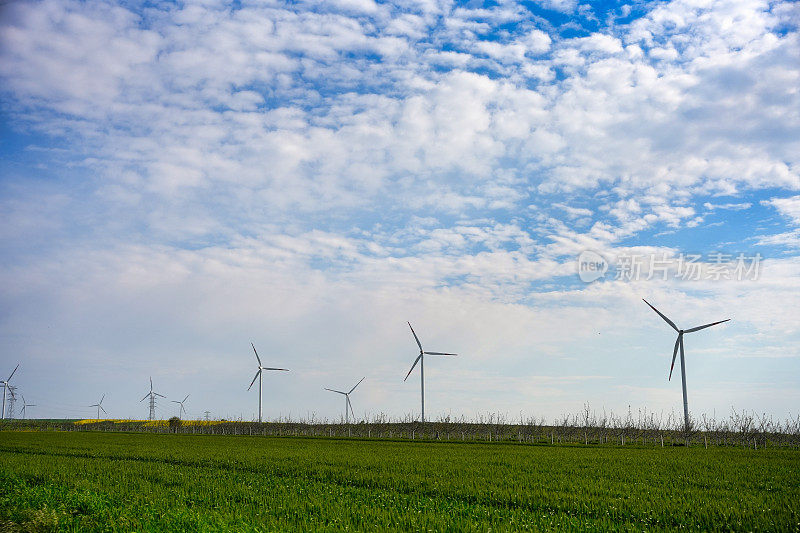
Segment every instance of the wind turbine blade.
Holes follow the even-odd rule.
[[[366,377],[362,377],[360,381],[347,393],[349,394],[353,392],[356,388],[365,378]]]
[[[102,396],[100,401],[99,404],[102,404],[102,402],[105,396],[105,394],[102,395],[104,396]]]
[[[680,343],[682,338],[682,334],[679,334],[674,347],[674,351],[668,381],[671,381],[671,374],[672,374],[679,346]]]
[[[15,368],[12,372],[10,376],[7,378],[6,382],[10,381],[10,380],[13,376],[17,370],[19,366],[19,364],[17,364]]]
[[[140,402],[147,398],[149,395],[150,397],[150,393],[146,394],[140,401]]]
[[[422,353],[429,355],[450,356],[456,356],[459,354],[451,353],[431,352],[426,352],[428,351]]]
[[[101,406],[97,406],[100,408],[101,411],[102,409],[103,413],[107,414],[106,410]]]
[[[152,392],[153,388],[152,377],[150,377],[150,389]]]
[[[680,331],[678,327],[667,317],[659,311],[653,306],[650,303],[643,299],[644,302],[660,316],[676,331],[678,332]]]
[[[256,379],[257,379],[261,372],[260,368],[256,373],[247,390],[249,391],[254,383]]]
[[[185,402],[188,398],[191,395],[187,394],[183,401],[181,403]]]
[[[416,341],[416,342],[418,345],[421,352],[423,349],[420,341],[413,329],[409,321],[408,324]]]
[[[688,333],[698,331],[709,327],[729,321],[731,319],[724,319],[726,320],[719,321],[712,323],[696,327],[686,330],[685,329],[685,333]]]
[[[355,420],[355,417],[351,402],[350,403],[349,395],[346,395],[346,400],[348,407],[349,405],[350,410],[353,420]]]
[[[152,393],[156,396],[163,397],[161,398],[165,398],[167,397],[161,394],[153,392],[155,393]]]
[[[290,370],[282,368],[266,367],[261,367],[259,368],[263,370],[280,371],[288,371]]]
[[[252,345],[255,354],[257,358],[259,366],[259,368],[262,364],[253,343],[251,341],[251,347]]]
[[[178,401],[174,401],[174,400],[170,402],[175,403],[179,403],[179,404],[182,402]]]
[[[409,371],[407,375],[404,379],[405,382],[415,367],[416,365],[422,357],[422,354],[420,354],[416,359],[414,363]]]
[[[337,393],[346,395],[347,393],[340,391],[328,388],[325,388],[325,390],[326,390]]]

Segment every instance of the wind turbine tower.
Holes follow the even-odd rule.
[[[16,391],[17,387],[11,385],[7,385],[8,393],[8,404],[9,402],[8,411],[8,418],[15,418],[15,406],[17,398],[16,397]]]
[[[9,383],[11,379],[19,367],[19,363],[6,380],[0,380],[0,384],[3,388],[2,401],[2,413],[0,416],[0,418],[5,418],[5,406],[7,393],[9,390]]]
[[[366,377],[362,377],[356,385],[349,390],[351,391],[345,392],[328,388],[324,388],[326,390],[346,396],[345,397],[346,402],[345,405],[345,418],[346,424],[349,424],[348,407],[353,416],[355,421],[355,417],[349,397],[349,396],[356,388]]]
[[[160,397],[165,398],[165,396],[156,392],[154,392],[153,387],[152,379],[150,376],[150,390],[140,401],[140,402],[149,397],[149,420],[155,420],[155,401],[156,397]]]
[[[419,361],[420,365],[421,391],[421,420],[423,424],[425,423],[424,400],[424,355],[445,356],[456,356],[457,354],[453,353],[431,352],[425,351],[424,352],[420,341],[409,321],[408,324],[419,348],[419,354],[404,380],[406,381]]]
[[[104,414],[108,414],[102,406],[102,402],[104,399],[105,395],[104,393],[100,400],[97,404],[93,404],[88,407],[97,407],[97,416],[96,420],[100,420],[100,411],[102,410]]]
[[[688,433],[690,426],[688,407],[685,364],[684,349],[683,338],[684,334],[694,332],[719,324],[729,321],[730,319],[723,320],[684,330],[677,327],[675,323],[659,311],[647,301],[643,299],[644,302],[654,311],[678,333],[677,338],[675,342],[673,356],[668,380],[670,380],[678,351],[680,348],[682,386],[685,422],[685,431]]]
[[[23,404],[21,412],[23,420],[26,416],[26,408],[36,406],[36,404],[28,404],[25,400],[24,395],[22,395],[22,400]]]
[[[172,403],[176,403],[180,405],[179,412],[179,419],[183,420],[183,415],[185,415],[185,411],[184,404],[188,398],[190,394],[187,394],[183,401],[177,401],[173,400]]]
[[[247,390],[249,391],[251,388],[257,377],[259,381],[258,392],[259,390],[258,420],[260,424],[262,421],[262,371],[266,370],[271,371],[288,371],[288,369],[281,368],[267,367],[263,367],[259,356],[258,355],[253,343],[251,341],[251,345],[253,349],[258,362],[258,369],[250,385]]]

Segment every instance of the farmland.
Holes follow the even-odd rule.
[[[461,442],[417,442],[386,440],[92,432],[3,432],[0,436],[0,529],[117,530],[279,530],[345,529],[522,530],[526,529],[653,530],[684,528],[710,530],[800,530],[800,453],[797,449],[725,447],[596,446]]]

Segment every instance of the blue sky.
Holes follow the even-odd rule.
[[[111,417],[144,417],[148,375],[171,400],[190,394],[189,416],[254,417],[257,395],[245,390],[253,371],[252,340],[267,364],[288,367],[292,372],[265,378],[265,416],[339,417],[342,403],[322,387],[343,388],[367,375],[353,401],[357,413],[417,414],[419,378],[402,381],[416,354],[407,319],[431,350],[458,351],[459,357],[426,364],[428,416],[487,413],[553,417],[590,405],[597,410],[680,412],[680,383],[666,380],[674,339],[668,327],[640,301],[644,297],[685,327],[731,317],[731,322],[686,337],[690,409],[697,415],[751,409],[784,419],[800,402],[800,120],[798,14],[792,3],[752,1],[602,2],[485,2],[340,0],[325,2],[73,2],[9,2],[0,7],[0,334],[0,374],[21,363],[17,384],[42,417],[88,417],[101,394]],[[714,279],[715,252],[759,258],[758,279]],[[606,276],[587,284],[577,276],[578,255],[590,249],[611,267]],[[683,280],[676,270],[681,253],[700,255],[700,280]],[[639,277],[616,279],[616,267],[635,256],[645,265]],[[669,264],[666,276],[649,275],[650,257]]]

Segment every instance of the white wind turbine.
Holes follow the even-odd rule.
[[[458,354],[451,353],[433,352],[423,351],[423,349],[420,341],[409,321],[408,324],[420,350],[419,354],[404,380],[406,381],[419,361],[420,365],[421,387],[421,420],[423,424],[425,422],[424,405],[424,355],[447,356],[455,356]]]
[[[3,388],[2,403],[2,413],[0,416],[0,418],[5,419],[5,405],[7,392],[9,389],[9,383],[11,379],[19,367],[19,363],[6,380],[0,380],[0,384],[1,384]]]
[[[332,392],[341,394],[345,396],[346,403],[345,406],[346,424],[349,424],[348,406],[353,417],[355,421],[355,417],[349,397],[349,396],[356,388],[366,377],[362,377],[357,384],[353,387],[347,392],[340,391],[328,388],[324,389]]]
[[[99,416],[100,414],[100,410],[102,410],[104,414],[108,414],[102,406],[102,401],[104,400],[105,394],[103,394],[100,401],[96,404],[92,404],[88,407],[97,407],[97,416],[96,420],[100,420]]]
[[[281,368],[267,367],[262,366],[262,363],[258,355],[253,343],[251,341],[251,345],[253,349],[258,362],[258,369],[250,385],[247,390],[249,391],[251,388],[257,377],[259,381],[259,398],[258,413],[259,413],[258,420],[260,424],[262,421],[262,371],[266,370],[273,371],[288,371],[288,369]]]
[[[184,414],[185,416],[185,411],[184,404],[190,395],[188,393],[185,398],[181,401],[177,401],[173,400],[172,403],[176,403],[180,405],[179,414],[179,418],[183,419],[182,418]]]
[[[164,395],[157,393],[153,391],[153,386],[152,379],[150,376],[150,390],[140,401],[140,402],[149,397],[149,420],[155,420],[155,400],[156,396],[166,398]]]
[[[674,348],[673,356],[668,380],[671,380],[671,376],[679,348],[680,350],[683,399],[685,423],[685,431],[689,431],[690,426],[689,419],[686,380],[685,363],[683,337],[685,333],[689,333],[697,331],[719,324],[729,321],[730,319],[723,320],[684,330],[677,327],[674,322],[659,311],[647,301],[643,299],[644,302],[652,309],[678,333]]]
[[[22,395],[22,399],[23,403],[22,410],[21,409],[22,418],[25,419],[26,415],[26,408],[36,406],[36,404],[28,404],[25,400],[24,395]]]

